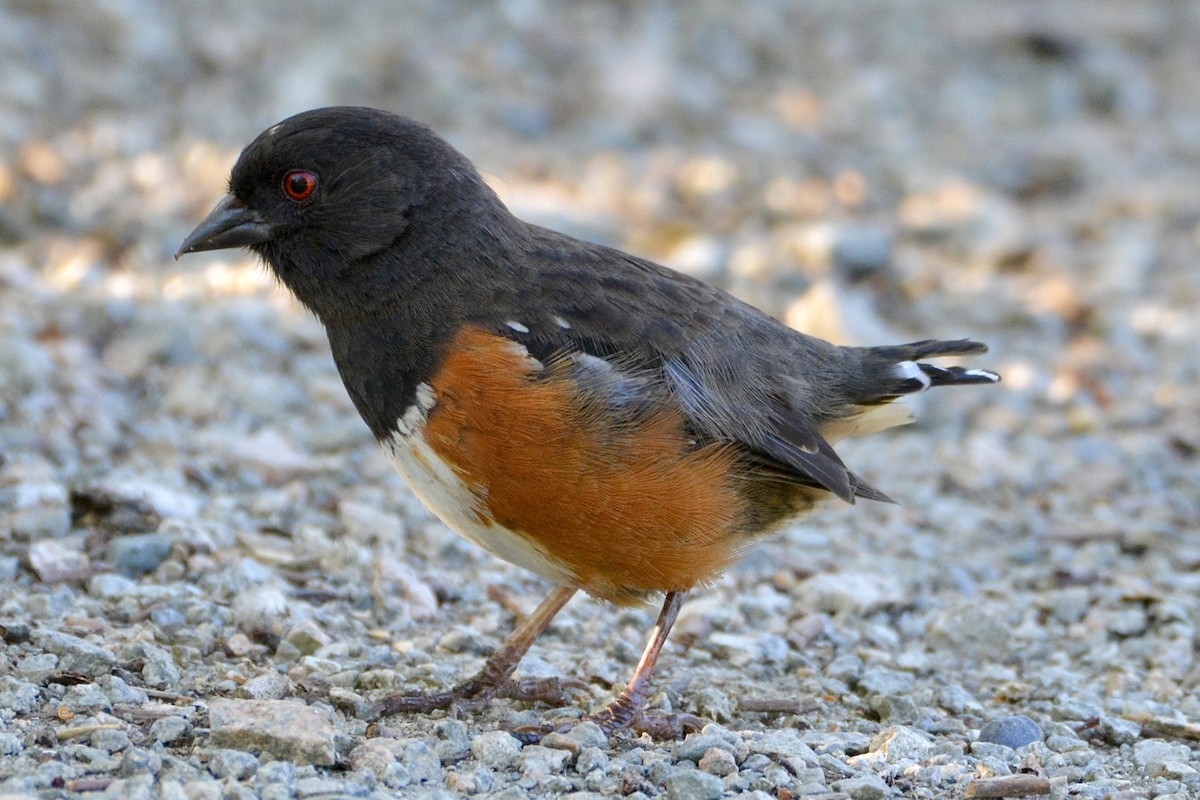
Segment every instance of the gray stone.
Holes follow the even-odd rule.
[[[60,703],[66,706],[76,713],[83,713],[99,711],[112,711],[112,702],[100,687],[95,684],[78,684],[69,687]]]
[[[216,777],[237,780],[243,780],[254,774],[260,767],[260,760],[250,753],[234,749],[217,749],[209,752],[208,769]]]
[[[886,694],[882,695],[871,695],[868,699],[868,705],[876,714],[882,722],[897,724],[914,724],[919,721],[921,713],[916,704],[912,699],[904,695],[897,695]]]
[[[110,729],[101,729],[91,734],[89,741],[93,747],[104,750],[110,753],[122,752],[129,747],[131,743],[128,735],[124,730]]]
[[[148,700],[147,694],[140,689],[131,686],[118,676],[114,675],[106,675],[98,677],[96,684],[103,690],[105,694],[113,704],[140,705],[145,704]]]
[[[1133,748],[1133,763],[1144,777],[1153,778],[1163,773],[1167,768],[1167,764],[1186,763],[1192,760],[1191,750],[1187,745],[1170,743],[1157,739],[1146,739],[1136,743]]]
[[[78,637],[52,630],[41,629],[33,631],[31,637],[35,645],[58,656],[60,660],[60,668],[66,671],[81,673],[89,677],[97,677],[111,672],[117,666],[117,658],[112,652]]]
[[[266,762],[256,771],[254,781],[256,785],[265,787],[271,785],[283,787],[289,789],[295,784],[297,768],[290,762],[275,760]]]
[[[545,776],[560,774],[569,762],[572,754],[568,751],[536,745],[531,745],[523,748],[518,759],[518,765],[523,776],[540,779]]]
[[[24,747],[21,737],[15,734],[5,732],[0,734],[0,756],[8,757],[17,756],[23,751]]]
[[[913,728],[902,726],[893,726],[879,732],[871,741],[870,752],[882,754],[891,762],[907,759],[919,761],[929,757],[934,747],[934,741],[928,734]]]
[[[689,736],[684,740],[676,743],[673,749],[673,756],[676,761],[686,760],[697,764],[708,751],[714,748],[722,749],[735,756],[737,752],[736,746],[727,740],[715,735],[702,733]]]
[[[402,763],[406,769],[413,783],[433,783],[440,782],[443,778],[443,769],[436,753],[423,742],[419,740],[410,740],[405,743]]]
[[[91,566],[89,558],[73,545],[47,538],[33,542],[30,546],[28,556],[30,564],[39,577],[42,583],[49,584],[81,580],[90,572]]]
[[[239,688],[236,696],[256,700],[276,700],[284,698],[291,693],[292,687],[290,679],[284,674],[276,672],[267,672],[249,680]]]
[[[189,734],[192,726],[187,720],[177,716],[168,716],[156,720],[151,726],[149,732],[151,737],[157,742],[168,745],[178,741]]]
[[[125,654],[129,660],[140,659],[143,663],[141,674],[147,685],[153,688],[166,689],[177,686],[181,679],[181,673],[171,653],[155,645],[144,642],[137,642],[126,649]]]
[[[137,590],[137,583],[125,576],[113,573],[103,573],[92,576],[87,583],[88,593],[94,597],[105,599],[125,596]]]
[[[127,577],[134,578],[149,574],[170,557],[173,545],[171,541],[163,535],[155,533],[142,533],[114,537],[110,540],[106,549],[106,557],[116,570]]]
[[[493,769],[500,770],[506,770],[511,768],[516,764],[521,752],[521,745],[513,736],[504,731],[490,731],[476,735],[472,738],[470,746],[472,753],[479,762]]]
[[[815,767],[819,765],[819,758],[812,748],[803,742],[796,731],[788,729],[784,730],[768,731],[754,735],[746,742],[749,753],[763,755],[773,758],[791,758],[798,767]]]
[[[707,751],[698,762],[698,766],[701,771],[720,776],[732,775],[738,771],[736,759],[732,753],[724,749],[714,747]]]
[[[665,796],[671,800],[719,800],[724,790],[724,785],[721,779],[714,775],[690,767],[686,768],[676,768],[665,781]]]
[[[978,740],[1002,745],[1015,749],[1022,747],[1036,741],[1041,741],[1044,736],[1039,725],[1027,716],[1019,715],[1014,715],[993,720],[984,725],[979,734]]]
[[[858,681],[858,688],[868,694],[889,695],[901,695],[911,690],[915,681],[913,674],[878,666],[873,666],[864,670]]]
[[[833,782],[832,788],[847,795],[854,800],[881,800],[889,796],[892,791],[888,785],[881,777],[874,775],[862,775]]]
[[[210,728],[210,741],[213,747],[244,750],[257,749],[293,763],[329,766],[336,762],[335,728],[325,715],[297,700],[215,700],[209,705]]]
[[[438,722],[434,728],[434,733],[440,738],[435,747],[439,758],[442,763],[454,763],[470,755],[471,751],[470,740],[467,729],[465,724],[458,720],[452,719],[446,719]]]
[[[162,769],[162,759],[160,755],[151,750],[140,748],[130,747],[123,753],[117,773],[123,777],[128,777],[139,774],[157,775]]]
[[[38,686],[9,675],[0,675],[0,709],[6,709],[20,715],[30,715],[39,707],[41,700],[41,691]]]
[[[284,637],[284,641],[293,647],[302,655],[309,656],[330,643],[332,639],[312,620],[304,620],[304,621],[290,629]]]

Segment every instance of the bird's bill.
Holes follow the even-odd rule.
[[[249,209],[236,195],[230,194],[221,200],[198,226],[186,237],[174,258],[188,253],[247,246],[268,241],[271,229],[256,211]]]

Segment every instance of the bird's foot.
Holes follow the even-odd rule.
[[[435,710],[448,709],[458,713],[482,710],[494,699],[500,698],[531,702],[543,702],[553,705],[563,705],[569,702],[566,690],[586,688],[586,684],[576,679],[551,678],[523,681],[508,679],[497,682],[489,681],[481,674],[441,692],[417,692],[396,694],[385,698],[370,708],[364,717],[369,721],[385,716],[408,713],[427,713]]]
[[[653,739],[662,741],[679,740],[689,734],[700,730],[707,722],[701,718],[691,714],[658,712],[639,709],[630,710],[621,705],[618,700],[598,712],[581,718],[530,726],[521,726],[508,731],[524,745],[539,743],[549,732],[566,733],[579,724],[592,721],[609,737],[621,730],[630,730],[637,733],[648,733]]]

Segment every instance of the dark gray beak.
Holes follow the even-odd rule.
[[[201,223],[186,238],[175,255],[176,259],[187,253],[247,246],[268,241],[272,227],[264,222],[258,212],[248,208],[239,198],[231,194],[221,200]]]

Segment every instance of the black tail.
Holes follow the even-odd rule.
[[[926,340],[903,345],[868,348],[870,359],[878,364],[879,370],[886,374],[889,370],[896,380],[887,384],[875,402],[885,402],[896,397],[921,391],[938,386],[988,384],[999,382],[1001,378],[997,373],[988,370],[957,367],[941,367],[920,361],[919,359],[980,354],[987,351],[987,345],[976,341],[963,339],[950,341]]]

